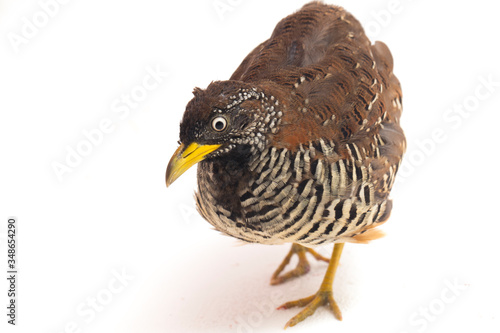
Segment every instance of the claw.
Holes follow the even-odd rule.
[[[305,306],[305,308],[295,316],[288,321],[285,326],[285,329],[294,326],[305,319],[313,314],[318,307],[323,306],[328,306],[332,311],[334,315],[338,320],[342,320],[341,312],[338,306],[333,297],[333,292],[327,290],[323,291],[320,289],[316,294],[305,298],[294,301],[288,302],[278,308],[285,308],[285,309],[297,306]]]

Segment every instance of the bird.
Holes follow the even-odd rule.
[[[389,196],[406,148],[406,139],[400,124],[402,109],[402,92],[400,83],[393,72],[393,58],[387,45],[379,41],[371,43],[358,20],[341,7],[316,1],[304,5],[301,9],[281,20],[276,26],[270,37],[250,52],[228,80],[213,81],[205,89],[195,88],[180,123],[179,146],[170,159],[166,172],[167,187],[193,165],[197,164],[197,189],[195,193],[196,206],[201,216],[217,230],[244,242],[272,245],[292,243],[290,251],[271,277],[271,284],[278,285],[305,274],[311,269],[306,254],[329,264],[317,294],[283,304],[280,309],[303,307],[301,311],[286,323],[285,328],[296,325],[314,313],[321,305],[329,308],[337,319],[342,320],[341,311],[333,296],[333,282],[345,243],[366,243],[385,235],[378,227],[388,220],[392,207],[392,200]],[[334,243],[331,258],[326,258],[314,250],[317,246]],[[283,272],[294,255],[298,256],[298,265],[287,272]]]

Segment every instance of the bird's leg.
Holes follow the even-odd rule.
[[[285,324],[285,329],[288,327],[293,326],[302,321],[314,313],[317,308],[322,305],[327,306],[331,309],[334,315],[338,320],[342,320],[341,312],[333,297],[332,285],[343,248],[344,243],[336,243],[334,247],[332,256],[330,260],[328,268],[318,292],[314,295],[294,301],[288,302],[280,306],[278,309],[286,309],[297,306],[305,307],[305,308]]]
[[[306,253],[308,252],[314,256],[317,260],[321,260],[327,262],[331,261],[329,259],[322,256],[312,249],[308,248],[294,242],[289,252],[285,258],[277,269],[273,274],[271,278],[271,285],[274,285],[282,283],[296,277],[306,274],[310,270],[310,266],[306,257]],[[299,261],[295,269],[287,272],[280,276],[280,274],[283,270],[288,264],[294,254],[298,254]]]

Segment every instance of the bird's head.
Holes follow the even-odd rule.
[[[212,83],[204,90],[195,87],[194,97],[188,104],[180,125],[180,145],[171,158],[166,171],[166,181],[167,187],[193,165],[203,160],[212,158],[223,157],[230,154],[246,154],[264,150],[267,145],[269,136],[277,132],[282,114],[279,110],[279,101],[272,95],[255,86],[239,81],[217,81]]]

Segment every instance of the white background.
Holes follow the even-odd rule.
[[[166,189],[164,182],[165,167],[177,146],[179,122],[195,85],[204,88],[213,80],[227,79],[249,51],[268,37],[280,19],[300,8],[306,1],[249,0],[193,1],[72,1],[51,7],[52,15],[45,23],[42,5],[51,1],[0,1],[0,145],[1,149],[0,214],[1,271],[6,272],[6,234],[7,216],[18,217],[18,326],[6,325],[7,283],[2,272],[0,282],[1,332],[278,332],[299,309],[275,310],[279,303],[311,295],[318,289],[327,264],[311,260],[312,272],[294,282],[270,287],[268,278],[288,251],[288,246],[238,245],[236,241],[211,229],[194,210],[195,167]],[[382,40],[389,45],[395,60],[395,72],[402,84],[404,108],[402,123],[408,139],[408,152],[393,193],[394,207],[390,221],[383,227],[388,236],[369,245],[346,245],[334,286],[334,293],[345,318],[340,323],[325,308],[290,331],[295,332],[492,332],[500,331],[498,269],[500,219],[497,211],[499,195],[498,164],[500,82],[499,9],[492,1],[357,1],[337,1],[361,21],[372,40]],[[142,81],[148,78],[148,69],[169,73],[132,108],[123,107],[122,96],[141,92]],[[68,151],[79,147],[89,152],[58,180],[53,163],[66,164]],[[107,118],[113,128],[89,148],[83,131],[92,132]],[[27,21],[41,26],[30,34]],[[317,250],[329,256],[331,246]],[[26,38],[17,46],[12,37]]]

